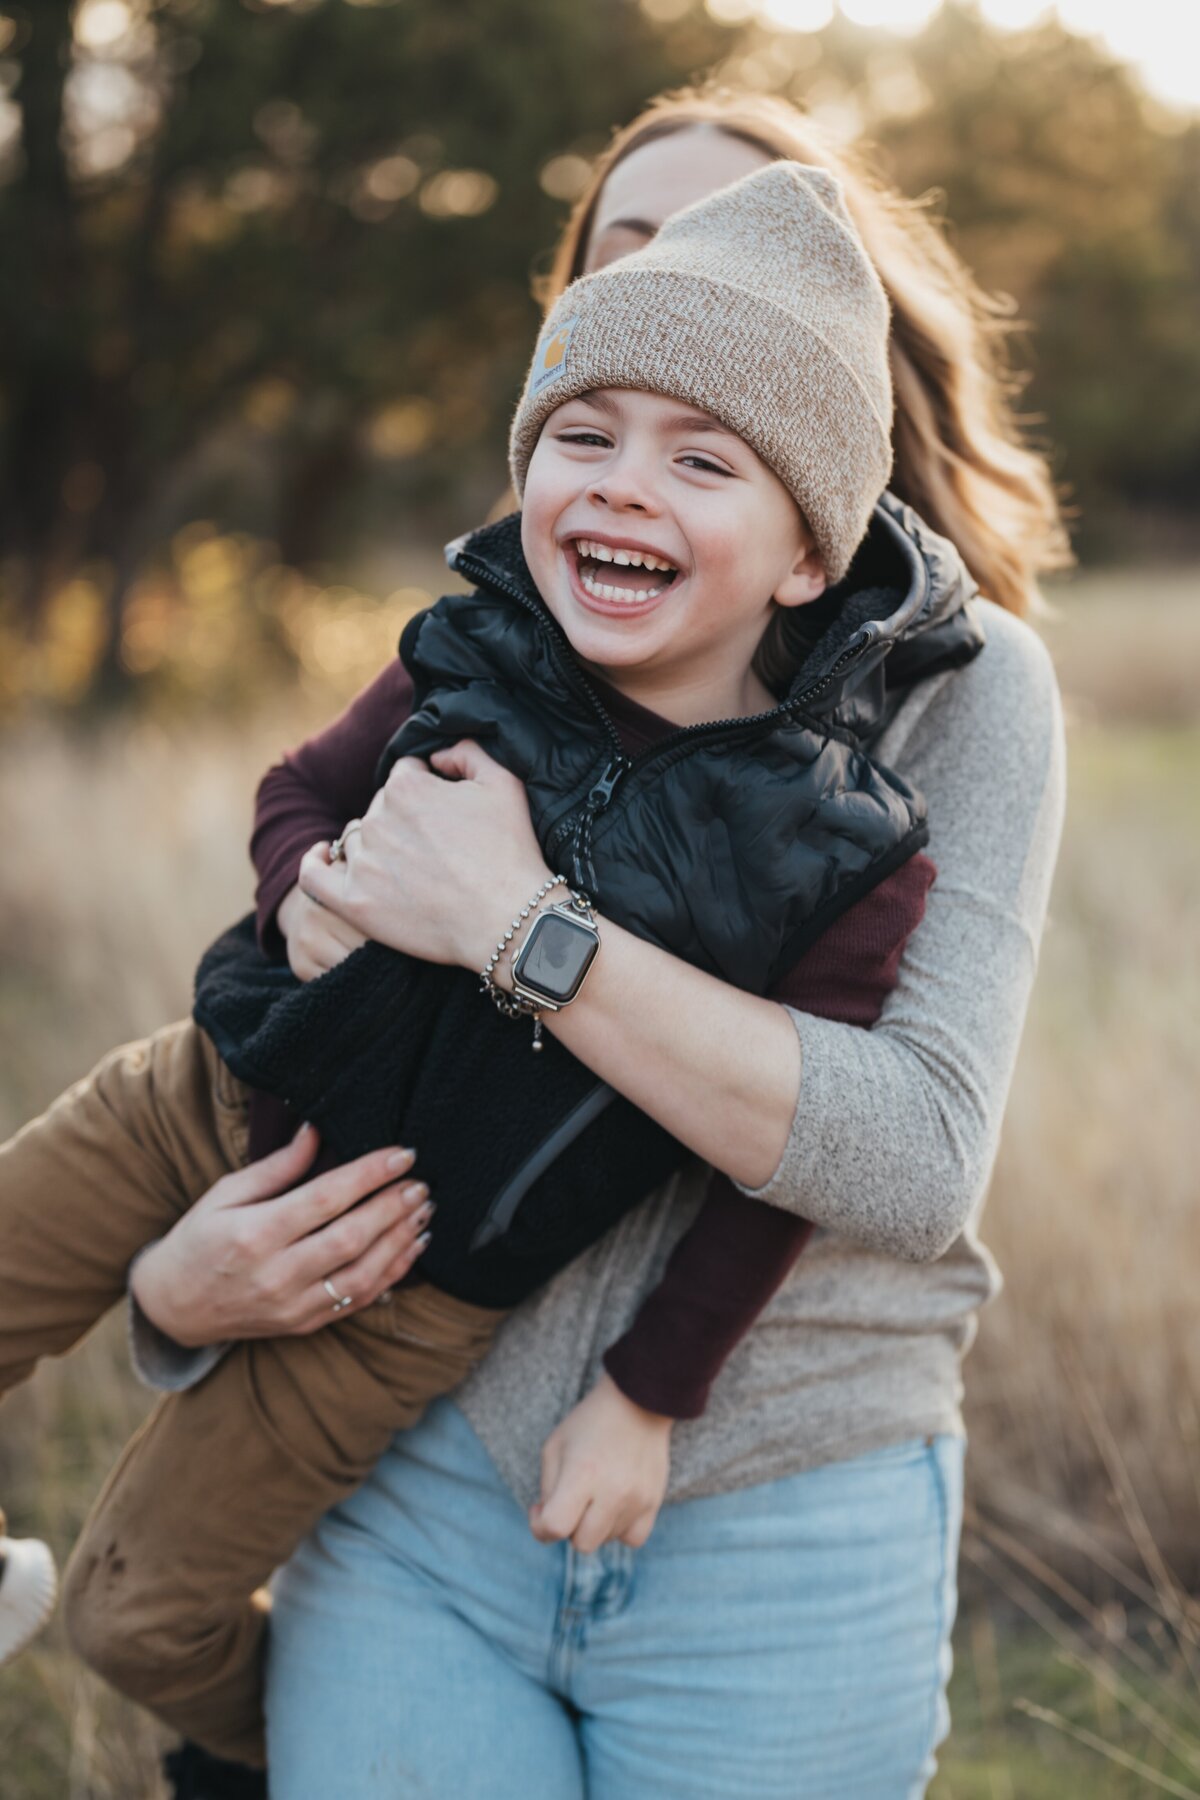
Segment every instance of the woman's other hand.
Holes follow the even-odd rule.
[[[253,1337],[305,1334],[370,1304],[405,1275],[427,1244],[426,1226],[432,1210],[425,1185],[405,1179],[414,1155],[405,1149],[384,1149],[299,1184],[319,1145],[316,1128],[304,1125],[287,1147],[218,1180],[136,1264],[131,1283],[135,1299],[152,1324],[179,1344],[191,1347]],[[336,1312],[326,1282],[352,1303]]]
[[[345,839],[344,857],[331,864],[309,855],[302,866],[301,884],[307,895],[365,936],[429,962],[481,968],[511,917],[546,880],[548,874],[532,824],[524,785],[469,738],[432,755],[428,764],[418,757],[401,757],[374,798],[359,830]]]
[[[277,909],[275,921],[286,942],[288,963],[299,981],[306,982],[328,972],[366,942],[366,937],[351,924],[310,898],[303,887],[306,869],[329,867],[329,843],[319,843],[310,849],[301,863],[298,883],[290,889]]]
[[[552,1432],[542,1449],[541,1498],[529,1511],[533,1536],[545,1544],[569,1538],[576,1550],[589,1553],[612,1539],[638,1548],[647,1541],[661,1507],[668,1480],[671,1418],[647,1411],[628,1399],[607,1374],[602,1374],[595,1387]]]

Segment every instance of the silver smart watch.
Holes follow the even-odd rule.
[[[573,892],[571,901],[553,904],[539,912],[512,964],[513,993],[537,1007],[555,1012],[575,999],[600,948],[600,936],[587,900]]]

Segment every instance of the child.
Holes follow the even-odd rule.
[[[920,799],[868,758],[859,739],[880,716],[883,655],[904,635],[903,681],[972,655],[979,641],[961,608],[968,586],[954,557],[893,504],[877,511],[862,580],[823,606],[824,579],[844,576],[889,470],[886,303],[830,176],[780,163],[675,217],[649,248],[570,288],[550,319],[513,427],[512,462],[524,515],[472,536],[456,554],[478,591],[441,602],[407,628],[402,647],[415,687],[407,720],[390,714],[368,758],[440,757],[463,736],[479,735],[522,780],[551,877],[564,865],[604,910],[598,926],[567,920],[575,955],[600,954],[607,918],[741,985],[866,1023],[877,1014],[928,887]],[[512,1025],[477,995],[477,978],[368,945],[306,987],[246,953],[245,932],[210,960],[197,1014],[221,1042],[187,1024],[115,1057],[3,1151],[0,1181],[63,1192],[63,1175],[121,1183],[141,1132],[146,1192],[173,1167],[176,1196],[160,1206],[159,1229],[245,1155],[247,1084],[256,1090],[252,1126],[264,1148],[282,1101],[318,1118],[339,1159],[379,1143],[416,1142],[444,1207],[418,1283],[314,1336],[237,1345],[203,1384],[164,1402],[111,1480],[74,1562],[75,1629],[120,1684],[201,1741],[261,1761],[258,1682],[262,1613],[248,1598],[316,1517],[364,1476],[394,1431],[465,1374],[505,1311],[679,1164],[681,1147],[548,1041],[535,1084],[510,1047]],[[720,1181],[633,1330],[609,1355],[633,1423],[665,1440],[672,1416],[695,1416],[717,1367],[794,1261],[807,1227],[734,1195]],[[744,715],[677,729],[619,696],[654,692],[645,675],[726,667],[752,706]],[[816,601],[822,629],[808,646],[797,632],[784,706],[754,666],[768,624]],[[517,1118],[506,1194],[495,1194],[496,1168],[460,1124],[466,1093],[497,1123]],[[349,834],[343,858],[308,857],[303,885],[333,901],[357,851]],[[544,1126],[547,1104],[575,1126],[561,1154],[531,1158],[519,1132]],[[510,932],[519,953],[549,914],[531,888]],[[660,505],[605,493],[647,474]],[[117,1100],[132,1126],[118,1149],[104,1130]],[[138,1245],[111,1242],[102,1254],[119,1271]],[[855,932],[849,921],[888,889],[888,903]],[[492,959],[501,1001],[511,1006],[512,972]],[[29,1282],[37,1234],[15,1244]],[[545,969],[541,997],[573,1003]],[[258,865],[288,863],[278,834]]]

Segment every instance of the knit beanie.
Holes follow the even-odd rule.
[[[603,387],[646,390],[682,400],[708,412],[744,440],[783,481],[809,522],[830,584],[842,578],[890,474],[892,398],[888,358],[889,309],[885,292],[847,210],[837,178],[821,168],[779,160],[670,217],[646,247],[570,284],[547,318],[512,425],[509,466],[518,497],[544,421],[561,403]]]

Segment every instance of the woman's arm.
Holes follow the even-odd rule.
[[[954,675],[893,756],[903,755],[903,772],[930,796],[931,854],[940,871],[922,924],[912,939],[877,1028],[865,1034],[791,1010],[804,1065],[804,1085],[779,1166],[762,1186],[738,1180],[743,1192],[806,1217],[867,1247],[913,1261],[934,1259],[949,1248],[984,1199],[1034,977],[1065,804],[1065,751],[1060,700],[1050,659],[1040,640],[1018,620],[985,603],[986,649],[974,664]]]
[[[600,917],[603,947],[578,1001],[544,1022],[578,1058],[707,1160],[742,1179],[765,1181],[779,1161],[795,1108],[800,1060],[796,1034],[783,1007],[723,983]],[[333,865],[313,853],[303,859],[302,891],[368,937],[428,961],[482,970],[505,926],[548,878],[521,781],[467,739],[429,760],[408,756],[397,762],[364,817],[363,829],[347,841],[345,858]],[[526,1054],[530,1025],[523,1021],[513,1025],[514,1054]],[[507,978],[507,960],[496,973],[502,986]]]
[[[602,919],[603,948],[578,1000],[545,1023],[579,1059],[752,1195],[889,1254],[912,1260],[934,1259],[953,1243],[986,1185],[1030,989],[1062,815],[1064,786],[1061,716],[1052,668],[1041,642],[1020,623],[989,607],[987,648],[974,664],[941,679],[953,685],[936,711],[938,739],[903,747],[907,766],[958,797],[953,817],[933,812],[931,849],[940,876],[878,1027],[870,1032],[813,1018],[726,985]],[[437,781],[417,758],[402,759],[376,796],[349,862],[313,870],[311,892],[366,935],[430,960],[482,969],[502,929],[547,876],[520,783],[469,742],[430,759],[453,783]],[[939,762],[954,758],[951,780]]]
[[[747,994],[640,939],[600,915],[602,948],[578,1000],[557,1014],[544,1014],[544,1027],[593,1072],[636,1103],[701,1158],[740,1182],[764,1183],[778,1166],[796,1108],[801,1076],[800,1046],[786,1010],[774,1002]]]
[[[701,1211],[676,1245],[659,1282],[644,1301],[633,1324],[605,1352],[604,1367],[626,1398],[646,1411],[680,1420],[702,1416],[719,1370],[796,1263],[812,1230],[811,1223],[789,1211],[744,1200],[727,1178],[713,1172]],[[799,1010],[864,1028],[873,1025],[896,982],[904,948],[923,918],[935,867],[926,856],[916,855],[842,915],[805,954],[771,994]]]
[[[930,853],[940,873],[878,1026],[869,1033],[741,995],[610,928],[584,993],[550,1025],[573,1052],[731,1178],[743,1192],[877,1250],[914,1262],[936,1258],[950,1247],[982,1199],[991,1169],[1034,974],[1065,804],[1065,759],[1061,711],[1052,665],[1041,641],[1016,619],[987,609],[988,646],[974,664],[948,677],[933,723],[926,714],[902,749],[919,786],[958,797],[932,812]],[[785,1021],[796,1043],[781,1041]],[[789,1090],[795,1104],[784,1122]]]

